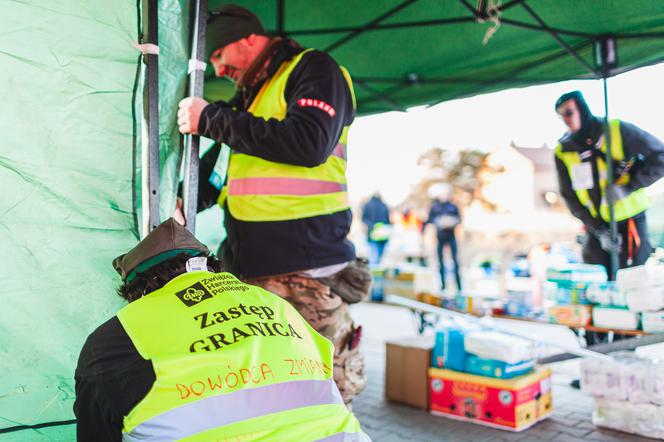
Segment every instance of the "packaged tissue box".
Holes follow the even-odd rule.
[[[595,306],[592,311],[593,324],[598,327],[627,330],[638,330],[640,317],[638,312],[633,311],[623,308],[608,306]]]
[[[594,397],[618,401],[625,401],[636,404],[647,403],[658,405],[664,405],[664,363],[658,361],[640,357],[633,352],[619,352],[612,354],[614,360],[584,359],[581,363],[581,387],[584,392]]]
[[[586,292],[586,296],[589,302],[593,304],[617,306],[622,307],[626,307],[626,302],[619,292],[614,282],[603,282],[601,283],[592,283],[587,285]]]
[[[464,371],[466,364],[466,353],[464,343],[464,335],[466,331],[463,327],[451,326],[442,328],[436,332],[434,347],[432,353],[432,366],[439,368],[447,368],[451,370]]]
[[[624,401],[628,399],[628,392],[626,378],[626,366],[615,359],[610,361],[599,359],[586,358],[581,361],[581,374],[580,378],[582,391],[594,397],[601,397],[613,400]]]
[[[649,262],[645,265],[632,267],[618,270],[616,277],[616,283],[619,290],[625,294],[627,305],[630,310],[639,311],[656,311],[664,309],[664,265],[654,262]]]
[[[564,325],[581,327],[590,324],[592,317],[591,313],[592,307],[588,305],[559,305],[555,306],[549,307],[547,311],[550,322]]]
[[[650,312],[642,312],[642,327],[645,332],[650,333],[659,333],[664,332],[664,311]]]
[[[531,341],[521,338],[494,331],[470,331],[464,335],[465,352],[487,359],[501,361],[510,364],[516,364],[525,361],[535,359],[535,349]]]
[[[664,408],[660,406],[649,404],[636,404],[629,402],[601,399],[595,399],[595,405],[592,420],[593,424],[604,427],[652,438],[660,439],[664,439]]]
[[[607,281],[606,271],[603,266],[591,264],[565,264],[567,265],[557,268],[549,268],[547,271],[547,280],[555,282],[566,281],[585,283],[602,282]]]
[[[468,353],[466,360],[466,372],[481,376],[485,376],[502,379],[508,379],[525,374],[533,370],[535,364],[534,360],[523,361],[515,364],[511,364],[501,361],[482,358]]]

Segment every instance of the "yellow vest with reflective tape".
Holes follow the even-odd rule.
[[[230,158],[226,185],[222,190],[219,199],[221,206],[226,199],[230,213],[234,218],[244,221],[275,221],[292,220],[335,213],[349,208],[346,175],[346,148],[349,126],[345,126],[333,152],[322,165],[314,167],[304,167],[268,161],[255,156],[233,152]],[[261,88],[248,110],[253,115],[268,120],[273,118],[280,121],[286,118],[287,104],[284,94],[288,78],[305,53],[311,50],[305,50],[292,59],[281,64],[278,70]],[[349,86],[354,103],[354,95],[351,78],[345,68],[340,67]]]
[[[597,218],[599,214],[604,221],[609,222],[609,210],[606,195],[607,180],[606,175],[606,164],[603,157],[599,157],[597,161],[599,176],[599,183],[601,195],[601,203],[598,211],[593,202],[587,189],[575,190],[576,196],[581,204],[587,207],[592,217]],[[642,187],[614,203],[614,213],[616,221],[622,221],[630,218],[646,210],[650,205],[650,200]],[[614,161],[624,161],[624,153],[619,119],[610,120],[609,124],[611,139],[611,155]],[[555,150],[555,154],[565,165],[571,177],[573,167],[582,162],[580,155],[577,151],[563,151],[562,145],[558,144]],[[600,147],[601,153],[606,154],[606,140],[604,139]],[[629,176],[626,176],[616,184],[624,185],[629,182]]]
[[[152,362],[156,378],[151,390],[124,418],[123,441],[201,440],[270,441],[359,440],[363,437],[357,419],[348,411],[332,378],[333,344],[313,330],[288,302],[260,288],[242,283],[229,273],[192,272],[178,276],[162,288],[124,307],[117,316],[141,356]]]

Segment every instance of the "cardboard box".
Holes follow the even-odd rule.
[[[577,326],[579,327],[589,325],[592,318],[592,306],[586,305],[560,305],[549,307],[548,311],[550,322],[563,325],[573,326]]]
[[[468,421],[510,431],[521,431],[549,416],[553,408],[551,390],[551,371],[547,368],[538,368],[534,373],[521,376],[508,380],[496,379],[443,369],[429,368],[430,406],[431,413],[459,420]]]
[[[427,373],[431,360],[431,350],[433,346],[433,336],[400,339],[386,343],[386,360],[385,393],[387,400],[427,410],[429,406]]]

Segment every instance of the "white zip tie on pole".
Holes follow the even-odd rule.
[[[195,71],[205,71],[207,65],[208,64],[200,60],[190,59],[188,63],[188,74],[190,74]]]
[[[138,50],[144,55],[159,55],[159,48],[156,44],[148,43],[140,44],[135,42],[131,45]]]

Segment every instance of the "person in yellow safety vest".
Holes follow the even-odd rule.
[[[200,134],[217,142],[200,161],[198,211],[218,203],[222,207],[227,235],[219,250],[219,256],[230,271],[244,281],[261,286],[289,300],[317,331],[332,340],[335,346],[334,377],[347,404],[365,387],[364,361],[359,347],[361,328],[354,325],[347,305],[368,297],[371,278],[366,262],[356,258],[354,247],[347,237],[352,219],[348,198],[346,178],[346,147],[348,131],[355,114],[352,83],[348,72],[324,52],[303,48],[293,40],[269,37],[258,18],[250,11],[237,5],[225,5],[211,12],[207,30],[207,54],[217,76],[230,78],[236,83],[237,93],[230,102],[208,103],[205,99],[190,97],[179,102],[178,129],[184,134]],[[230,154],[220,144],[230,146]]]
[[[76,373],[76,400],[74,406],[79,441],[324,441],[368,441],[355,416],[347,409],[332,377],[333,344],[313,329],[289,303],[264,289],[243,283],[230,273],[221,271],[221,264],[193,235],[171,218],[160,225],[129,252],[115,259],[113,263],[124,283],[117,292],[130,303],[89,336],[81,352]]]
[[[555,148],[555,161],[561,194],[572,214],[583,222],[588,233],[583,246],[583,260],[587,263],[604,265],[608,272],[615,269],[610,269],[610,252],[616,248],[619,252],[619,268],[643,264],[653,251],[649,240],[645,213],[650,204],[645,188],[664,176],[664,144],[652,135],[632,124],[616,119],[609,121],[612,163],[607,166],[605,157],[607,147],[604,138],[604,122],[592,114],[581,92],[576,91],[561,95],[554,107],[568,129]],[[609,231],[609,210],[607,200],[613,198],[615,218],[618,228],[618,242],[613,244]],[[615,184],[608,188],[606,176],[607,167],[612,167]]]

